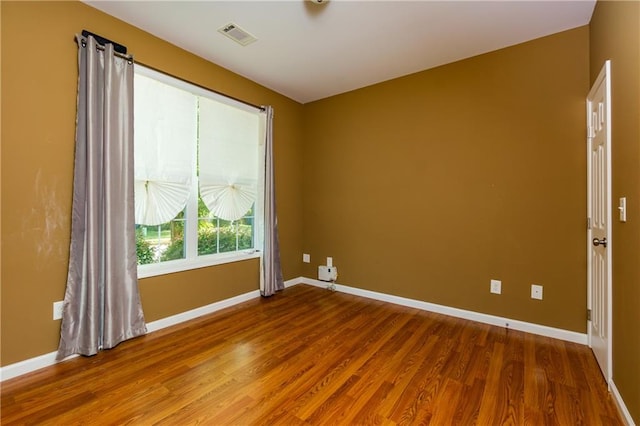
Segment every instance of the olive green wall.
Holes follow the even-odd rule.
[[[330,255],[339,272],[338,282],[355,287],[579,332],[586,333],[586,190],[585,98],[589,88],[589,33],[585,26],[305,105],[304,184],[303,212],[304,222],[303,250],[310,254],[313,262],[304,266],[304,276],[316,277],[318,267]],[[530,285],[544,285],[544,301],[530,299]],[[502,295],[489,294],[490,279],[502,279]]]
[[[640,2],[598,1],[590,25],[590,64],[591,82],[594,82],[606,60],[611,59],[612,103],[612,178],[613,224],[612,246],[613,268],[613,371],[614,381],[636,423],[640,424],[640,209]],[[617,214],[618,201],[620,197],[627,197],[627,223],[619,222]]]
[[[255,104],[271,104],[275,110],[274,145],[283,270],[286,279],[301,276],[302,219],[298,204],[301,197],[301,180],[302,106],[293,101],[79,2],[3,2],[1,19],[2,53],[2,155],[2,246],[1,365],[7,365],[57,350],[60,322],[52,320],[52,302],[63,299],[68,265],[77,81],[77,47],[73,35],[86,29],[125,44],[138,61],[199,84]],[[140,280],[143,307],[148,322],[258,289],[258,261],[252,260]]]

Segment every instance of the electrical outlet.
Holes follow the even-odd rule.
[[[496,294],[501,294],[501,281],[499,280],[493,280],[492,278],[490,285],[490,292]]]
[[[310,263],[310,255],[305,253],[303,255],[303,262],[306,263]]]
[[[53,320],[58,320],[62,318],[63,312],[63,301],[58,301],[53,303]]]
[[[531,289],[531,298],[534,299],[542,300],[543,298],[543,286],[539,285],[532,284]]]

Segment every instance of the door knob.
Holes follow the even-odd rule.
[[[592,242],[595,247],[602,245],[605,249],[607,245],[607,240],[605,236],[602,240],[600,240],[597,238],[593,238]]]

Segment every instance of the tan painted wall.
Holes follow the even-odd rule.
[[[76,47],[72,35],[85,28],[128,45],[139,61],[247,101],[274,105],[276,112],[276,170],[284,277],[313,276],[325,256],[333,256],[343,284],[578,331],[585,332],[585,206],[584,99],[589,86],[589,33],[584,27],[303,106],[80,3],[2,3],[2,116],[1,204],[2,247],[1,366],[56,350],[60,323],[51,320],[51,303],[63,297],[68,257],[76,83]],[[141,293],[148,322],[257,288],[257,262],[250,261],[141,280]],[[617,325],[614,343],[614,373],[626,400],[637,401],[637,340],[625,335],[634,331]],[[620,262],[614,264],[615,280],[626,279],[626,287],[616,286],[616,302],[625,308],[616,315],[637,324],[638,292],[637,266],[638,241],[634,240]],[[626,151],[617,151],[616,169],[638,184],[637,168],[617,164],[637,153],[638,125],[627,133]],[[614,175],[614,193],[638,194],[638,187]],[[615,44],[619,35],[607,33],[602,47],[591,46],[592,59]],[[529,300],[529,285],[534,282],[546,286],[543,302]],[[503,295],[489,295],[488,284],[490,278],[503,279]],[[625,234],[614,228],[614,237],[622,242],[624,235],[638,235],[636,219],[625,225],[633,231]],[[592,44],[598,21],[610,19],[599,3],[591,33]],[[312,253],[312,264],[302,267],[299,258],[302,252]],[[44,46],[34,55],[22,54],[29,46]],[[634,65],[625,65],[627,83]],[[637,417],[639,403],[629,404]]]
[[[59,321],[52,321],[52,302],[63,299],[68,264],[77,76],[77,47],[73,36],[84,28],[127,45],[138,61],[199,84],[253,103],[274,105],[275,114],[274,135],[283,268],[286,280],[301,275],[302,220],[298,204],[301,197],[301,182],[302,105],[197,57],[79,2],[8,2],[2,1],[2,180],[2,249],[1,364],[6,365],[56,350],[59,336]],[[258,263],[254,260],[141,280],[140,288],[147,321],[155,320],[253,290],[258,288]]]
[[[339,270],[338,282],[355,287],[581,332],[586,332],[586,168],[584,100],[589,88],[588,27],[583,27],[305,105],[304,186],[304,251],[311,254],[312,263],[304,267],[304,276],[313,276],[328,255]],[[544,285],[544,301],[530,299],[530,284]],[[491,278],[502,280],[503,295],[489,294],[489,283]]]
[[[614,381],[636,423],[640,424],[640,204],[640,2],[598,1],[590,26],[590,63],[591,83],[596,78],[606,60],[611,59],[612,99],[612,194],[614,215],[613,220],[612,252],[613,260],[613,367]],[[627,223],[618,222],[616,208],[620,197],[627,197]]]

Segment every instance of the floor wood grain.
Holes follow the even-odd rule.
[[[298,284],[268,299],[258,299],[130,341],[90,358],[81,357],[2,383],[0,408],[2,424],[99,425],[109,424],[164,425],[204,424],[209,425],[414,425],[618,425],[622,424],[593,356],[587,347],[575,344]]]

